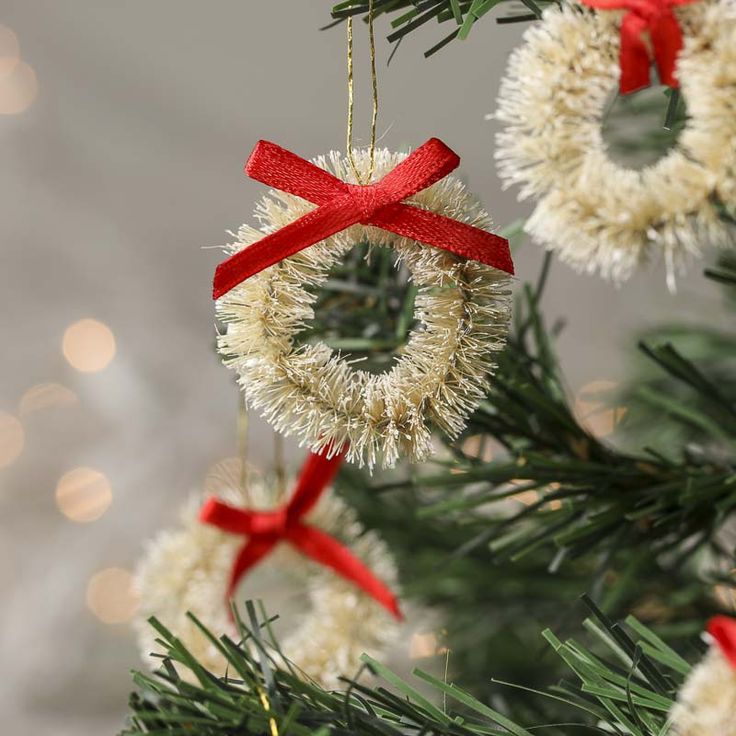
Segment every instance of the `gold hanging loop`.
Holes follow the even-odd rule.
[[[354,88],[353,59],[353,17],[349,16],[347,20],[347,55],[348,77],[348,112],[346,144],[347,156],[351,168],[357,182],[362,185],[370,183],[373,175],[375,166],[376,133],[379,101],[376,68],[376,58],[374,24],[374,0],[368,0],[368,22],[372,93],[372,110],[371,129],[369,153],[370,159],[368,175],[364,180],[357,168],[353,155]]]

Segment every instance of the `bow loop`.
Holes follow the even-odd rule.
[[[727,616],[722,615],[713,617],[709,622],[707,629],[708,633],[712,636],[723,654],[733,667],[736,668],[736,620]]]
[[[339,179],[325,170],[270,141],[260,140],[254,148],[244,168],[245,173],[251,178],[275,189],[296,195],[318,205],[324,204],[347,191],[347,185]]]
[[[225,531],[235,534],[250,534],[253,530],[254,513],[249,510],[236,508],[213,497],[209,497],[205,502],[199,513],[199,519],[204,522],[218,527]]]

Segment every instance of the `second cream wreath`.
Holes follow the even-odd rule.
[[[656,255],[663,256],[671,276],[706,245],[729,246],[736,242],[733,226],[721,214],[718,203],[736,203],[736,5],[729,0],[719,0],[676,8],[676,15],[683,29],[684,47],[678,59],[677,72],[689,116],[675,146],[657,162],[640,171],[620,165],[609,157],[602,131],[603,115],[619,82],[620,12],[595,12],[571,3],[545,10],[542,20],[526,31],[523,45],[512,54],[507,75],[502,83],[495,118],[506,126],[496,140],[500,174],[507,185],[520,184],[520,198],[540,197],[526,228],[533,237],[577,269],[622,282],[641,263]]]

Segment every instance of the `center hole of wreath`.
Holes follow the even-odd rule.
[[[235,593],[234,599],[238,604],[238,609],[244,621],[248,621],[243,602],[249,600],[262,602],[269,619],[278,617],[270,626],[278,641],[282,641],[300,625],[304,616],[311,608],[308,585],[303,569],[299,571],[293,569],[294,563],[292,559],[284,558],[283,551],[277,547],[273,553],[248,572],[240,582]],[[304,559],[304,565],[309,566],[309,562]],[[255,604],[260,615],[259,603]]]
[[[602,127],[603,139],[611,159],[616,163],[630,169],[641,170],[655,163],[675,146],[686,121],[686,111],[683,97],[676,91],[660,85],[656,85],[625,96],[613,92],[606,109]]]
[[[415,325],[414,314],[415,286],[411,283],[409,269],[397,260],[396,252],[390,248],[372,245],[364,242],[353,247],[341,262],[332,269],[325,283],[317,289],[313,321],[299,336],[300,342],[313,342],[319,340],[336,350],[357,369],[379,374],[390,370]]]

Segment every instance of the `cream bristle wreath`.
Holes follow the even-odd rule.
[[[218,676],[225,674],[226,660],[186,614],[191,611],[216,637],[226,633],[237,641],[236,628],[229,615],[224,596],[233,560],[243,539],[200,522],[197,516],[203,497],[189,499],[181,514],[179,526],[161,533],[148,544],[136,572],[136,586],[141,602],[134,624],[143,658],[154,668],[161,660],[151,654],[162,652],[148,618],[154,615],[177,636],[201,664]],[[359,656],[365,652],[379,656],[396,640],[400,625],[375,601],[349,582],[302,556],[287,545],[279,545],[264,564],[281,579],[280,590],[306,586],[309,601],[308,610],[301,612],[292,631],[284,632],[279,644],[284,657],[306,676],[315,679],[327,687],[336,687],[340,676],[353,676],[360,665]],[[328,489],[308,516],[309,522],[339,539],[382,580],[396,590],[396,566],[386,545],[375,533],[365,530],[357,520],[354,512]],[[239,482],[237,466],[227,463],[217,470],[203,496],[214,494],[232,504],[262,510],[272,509],[283,501],[283,495],[274,482],[251,470],[247,473],[245,487]],[[251,597],[247,575],[239,590],[238,601]],[[268,615],[279,615],[266,596],[263,601]]]
[[[638,171],[618,164],[609,157],[602,131],[602,119],[619,81],[620,12],[595,12],[571,3],[545,9],[542,21],[526,30],[523,45],[512,54],[501,88],[495,118],[506,125],[496,138],[499,173],[507,186],[520,184],[520,198],[540,198],[525,228],[535,239],[577,269],[619,282],[629,277],[639,264],[661,255],[671,276],[684,268],[688,260],[709,245],[728,246],[736,242],[733,227],[719,210],[719,202],[733,208],[736,198],[736,5],[730,0],[720,0],[678,7],[675,11],[683,31],[684,45],[677,62],[677,73],[689,116],[676,144],[660,160]]]
[[[716,646],[712,646],[703,661],[694,668],[678,696],[678,702],[672,712],[671,719],[673,730],[673,736],[736,736],[736,669]]]
[[[225,364],[236,371],[247,402],[262,413],[278,432],[296,436],[315,453],[329,446],[347,448],[347,460],[371,467],[378,463],[391,467],[400,457],[419,462],[431,453],[431,431],[436,428],[454,438],[463,430],[467,416],[477,407],[488,389],[496,354],[504,347],[510,316],[510,277],[502,271],[396,235],[375,227],[355,225],[249,278],[217,301],[217,314],[228,329],[218,340]],[[295,338],[312,320],[315,291],[328,277],[330,270],[353,246],[363,242],[394,249],[397,258],[406,265],[417,288],[414,317],[418,321],[390,371],[374,375],[352,364],[322,342],[299,344]],[[449,176],[404,201],[489,231],[492,220],[458,178]],[[244,224],[229,252],[236,252],[312,210],[314,206],[295,196],[273,191],[255,207],[261,230]],[[355,178],[346,159],[334,153],[314,160],[317,165],[354,184]],[[406,157],[383,149],[376,151],[374,179],[378,180]],[[367,151],[354,151],[357,170],[366,175],[370,166]]]

